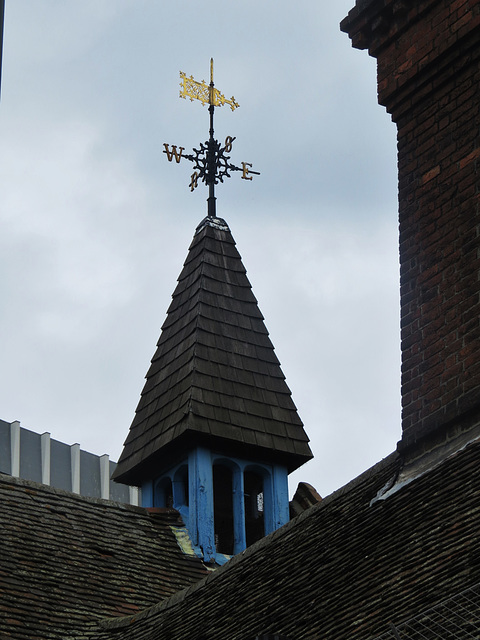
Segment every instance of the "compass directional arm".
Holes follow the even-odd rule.
[[[233,171],[242,171],[242,175],[241,178],[243,179],[250,180],[254,179],[251,177],[247,177],[251,174],[256,175],[261,175],[260,172],[254,171],[251,169],[252,165],[251,163],[243,162],[241,163],[243,167],[239,167],[232,165],[231,164],[229,168]]]

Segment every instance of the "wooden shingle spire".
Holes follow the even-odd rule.
[[[288,388],[233,238],[224,220],[207,216],[197,228],[167,314],[136,413],[114,476],[120,482],[139,484],[154,474],[156,469],[176,460],[194,446],[205,444],[225,454],[246,455],[283,464],[291,472],[312,457],[307,437]]]

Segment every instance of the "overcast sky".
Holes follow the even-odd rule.
[[[337,25],[353,6],[353,1],[216,0],[167,2],[158,0],[6,0],[3,79],[0,106],[0,418],[40,433],[48,430],[53,438],[117,460],[131,422],[168,305],[195,229],[206,213],[206,187],[189,192],[190,163],[169,163],[162,152],[164,141],[190,149],[208,138],[208,108],[179,98],[179,70],[208,81],[210,56],[215,60],[215,86],[228,97],[234,95],[241,107],[233,113],[228,107],[216,110],[215,137],[236,136],[230,159],[249,162],[262,174],[249,183],[236,174],[217,190],[217,213],[229,223],[316,458],[293,474],[291,490],[301,479],[311,483],[324,497],[394,450],[400,435],[400,377],[396,154],[395,127],[376,99],[376,60],[355,49]]]

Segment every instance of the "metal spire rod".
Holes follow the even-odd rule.
[[[208,148],[208,162],[207,160],[208,167],[206,181],[209,187],[209,196],[207,202],[207,215],[210,217],[216,217],[215,179],[216,171],[216,167],[214,145],[214,92],[213,69],[213,58],[210,59],[210,80],[209,103],[210,124]]]
[[[3,37],[4,29],[4,24],[5,4],[5,0],[0,0],[0,96],[1,94],[1,89],[2,67]]]

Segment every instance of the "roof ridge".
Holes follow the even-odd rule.
[[[56,487],[32,480],[27,479],[14,476],[0,472],[0,484],[22,487],[31,491],[31,496],[36,491],[66,497],[83,502],[118,508],[140,512],[144,512],[145,508],[140,506],[113,500],[89,496],[84,495]]]

